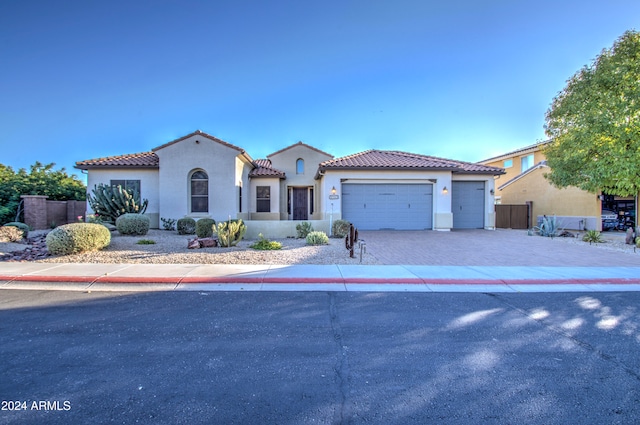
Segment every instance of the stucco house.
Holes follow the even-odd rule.
[[[218,220],[241,218],[248,223],[247,238],[256,237],[259,232],[271,237],[296,236],[295,225],[301,221],[310,221],[316,230],[330,231],[331,221],[343,218],[350,221],[363,230],[388,229],[422,229],[449,230],[459,228],[494,228],[494,176],[504,173],[502,168],[398,151],[371,150],[339,158],[301,142],[288,146],[269,155],[264,159],[253,159],[245,150],[198,130],[146,152],[78,161],[75,166],[88,174],[88,191],[100,183],[136,188],[149,203],[146,213],[151,219],[152,227],[159,227],[161,218],[208,217]]]
[[[630,211],[635,211],[635,204],[634,197],[625,198],[607,195],[590,193],[575,187],[571,187],[560,189],[552,185],[543,175],[550,171],[543,150],[549,141],[539,143],[521,148],[480,162],[485,165],[495,167],[502,167],[506,172],[502,175],[496,176],[495,188],[495,199],[497,204],[506,205],[530,205],[530,218],[529,227],[536,225],[538,219],[544,215],[557,217],[560,226],[566,229],[577,230],[591,229],[602,230],[601,212],[604,208],[624,215]]]

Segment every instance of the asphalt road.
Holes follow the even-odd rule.
[[[93,293],[1,290],[0,299],[0,424],[78,424],[82,423],[195,424],[471,424],[640,424],[640,293],[549,294],[325,293],[176,292],[164,293]]]

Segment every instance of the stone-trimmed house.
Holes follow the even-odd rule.
[[[459,228],[494,228],[494,176],[504,173],[501,168],[397,151],[371,150],[340,158],[300,142],[270,154],[264,159],[254,159],[243,149],[200,131],[196,131],[146,152],[80,161],[76,163],[76,168],[87,171],[89,192],[98,184],[119,184],[137,189],[149,202],[146,214],[151,218],[153,228],[160,227],[160,218],[209,217],[218,220],[241,218],[249,223],[247,237],[256,237],[259,232],[271,237],[296,236],[295,225],[301,221],[311,221],[315,229],[330,232],[330,221],[342,218],[349,220],[361,229],[422,229],[449,230]]]

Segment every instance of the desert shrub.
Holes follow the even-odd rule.
[[[636,247],[640,248],[640,237],[636,237],[635,242]]]
[[[202,218],[197,221],[196,226],[195,232],[198,238],[205,238],[212,237],[213,233],[213,227],[216,224],[215,220],[208,218]]]
[[[116,220],[116,227],[119,233],[123,235],[145,235],[149,232],[150,221],[149,217],[141,214],[129,213],[119,216]]]
[[[6,226],[12,226],[17,228],[21,230],[22,232],[22,238],[27,238],[30,229],[28,225],[24,223],[18,222],[10,222],[3,225]]]
[[[541,236],[546,237],[550,237],[552,238],[557,236],[561,231],[558,225],[556,216],[549,217],[545,215],[542,219],[540,226],[535,226],[532,230]]]
[[[306,243],[309,245],[324,245],[329,243],[329,241],[328,237],[325,232],[319,231],[313,231],[308,234],[306,238]]]
[[[109,245],[111,240],[111,233],[105,226],[92,223],[72,223],[57,227],[46,235],[46,245],[49,252],[55,255],[66,255],[103,249]]]
[[[340,238],[344,238],[349,232],[350,227],[351,223],[349,221],[343,220],[337,220],[333,222],[332,227],[332,232],[333,236]]]
[[[229,220],[217,223],[214,232],[217,236],[220,247],[229,247],[237,245],[243,237],[247,229],[245,223],[240,219],[235,220]]]
[[[309,233],[313,231],[313,227],[311,223],[307,222],[303,222],[296,225],[297,237],[300,238],[306,238],[306,237]]]
[[[275,241],[271,241],[267,239],[261,234],[259,234],[259,240],[250,246],[252,248],[258,250],[278,250],[282,248],[282,243]]]
[[[98,214],[89,214],[87,217],[87,222],[92,223],[99,224],[103,224],[103,220],[101,216]]]
[[[600,232],[596,230],[588,230],[583,236],[582,240],[585,242],[594,243],[600,243],[604,242],[602,238],[602,236]]]
[[[186,217],[177,220],[177,230],[178,234],[183,235],[190,235],[195,234],[196,228],[196,221],[192,218]]]
[[[15,226],[2,226],[0,229],[0,242],[20,242],[23,238],[23,231],[19,228]]]
[[[167,218],[161,218],[162,225],[164,229],[164,230],[168,230],[170,231],[175,229],[176,220],[175,219]]]

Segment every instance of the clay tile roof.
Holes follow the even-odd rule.
[[[279,150],[268,155],[267,156],[268,158],[281,153],[285,151],[298,146],[302,146],[320,153],[330,157],[333,158],[333,155],[330,154],[314,147],[304,143],[300,140],[299,142]]]
[[[85,160],[76,162],[75,168],[85,170],[99,168],[159,168],[159,160],[157,155],[152,152],[141,152],[143,153],[138,153]]]
[[[199,136],[221,144],[228,147],[238,151],[242,153],[245,153],[244,149],[224,141],[200,130],[196,130],[196,131],[172,141],[166,143],[162,145],[152,149],[154,152],[179,142],[193,136]]]
[[[485,165],[464,162],[423,155],[397,151],[368,150],[363,152],[344,157],[326,161],[320,164],[319,168],[320,172],[329,169],[403,169],[430,170],[447,170],[457,173],[501,174],[505,173],[501,168],[485,166]]]
[[[285,179],[285,173],[279,170],[272,168],[272,164],[270,160],[266,159],[258,159],[253,162],[256,168],[253,169],[249,174],[249,178],[264,177],[276,177],[281,179]]]

